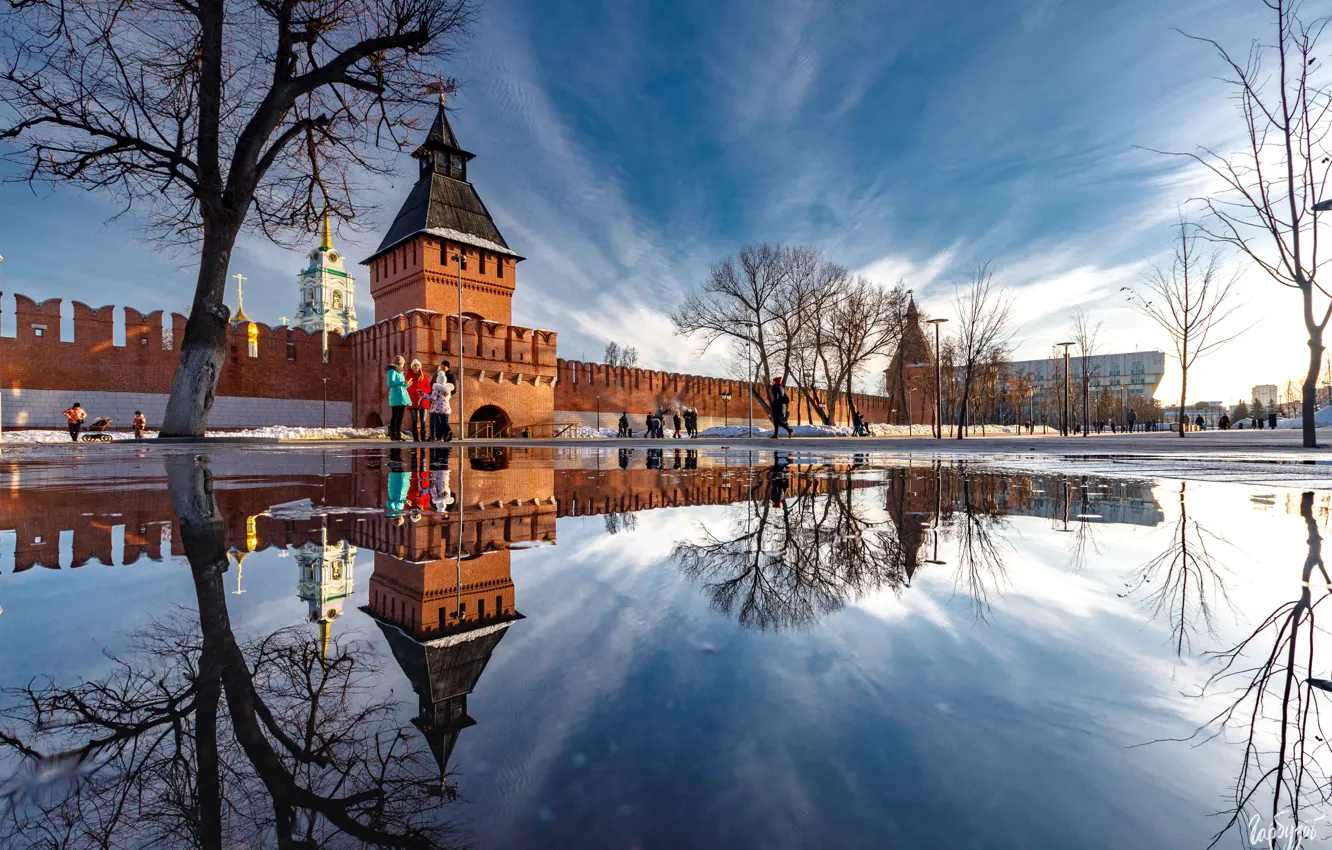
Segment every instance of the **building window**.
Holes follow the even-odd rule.
[[[499,615],[503,613],[503,595],[497,595],[495,600],[496,606],[496,614]]]
[[[486,275],[486,254],[482,251],[478,251],[479,275]]]
[[[466,617],[466,605],[465,601],[459,603],[459,607],[458,616],[460,620],[464,620]]]
[[[446,242],[442,241],[440,243],[440,265],[447,267],[448,263],[448,247]]]
[[[478,619],[484,619],[485,615],[484,598],[479,598],[477,601],[477,615]]]
[[[504,267],[505,263],[503,257],[496,257],[496,273],[497,277],[502,279],[504,276]]]

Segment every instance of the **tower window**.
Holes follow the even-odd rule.
[[[440,266],[447,266],[448,262],[448,248],[447,243],[441,240],[440,245]]]
[[[505,263],[503,257],[496,257],[496,273],[497,277],[502,279],[504,276],[504,267]]]
[[[482,251],[478,251],[479,274],[484,275],[486,274],[486,254]]]

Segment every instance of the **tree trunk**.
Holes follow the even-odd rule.
[[[960,406],[958,411],[956,439],[960,440],[964,438],[964,426],[969,400],[970,380],[968,376],[964,381]]]
[[[203,437],[225,356],[226,334],[230,313],[224,302],[227,270],[236,235],[235,229],[206,224],[194,301],[186,326],[166,412],[159,435],[163,437]]]
[[[1185,434],[1187,415],[1185,408],[1185,404],[1187,381],[1187,368],[1182,368],[1181,393],[1181,401],[1179,411],[1179,437],[1183,438]]]
[[[1323,351],[1321,328],[1311,332],[1309,341],[1310,351],[1310,361],[1302,389],[1302,424],[1303,446],[1307,448],[1317,447],[1315,414],[1316,410],[1317,382]]]

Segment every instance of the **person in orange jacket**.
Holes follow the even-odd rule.
[[[79,433],[86,417],[86,411],[81,407],[80,403],[76,402],[64,411],[68,426],[70,436],[72,441],[77,442],[79,437]]]
[[[132,425],[135,438],[141,440],[143,437],[143,433],[146,427],[146,418],[141,411],[136,411],[132,421]]]

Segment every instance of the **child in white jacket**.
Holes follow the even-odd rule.
[[[449,381],[449,374],[440,369],[434,376],[430,398],[431,435],[433,440],[451,441],[453,437],[450,421],[451,407],[451,397],[454,390],[454,384]]]

